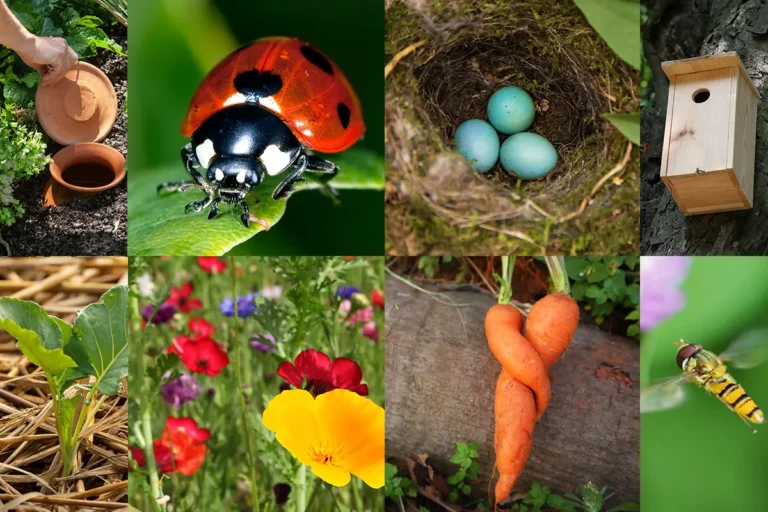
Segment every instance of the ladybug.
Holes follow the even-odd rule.
[[[192,140],[181,149],[181,158],[194,181],[165,182],[158,186],[158,191],[183,191],[201,188],[206,194],[206,198],[187,204],[184,213],[210,208],[208,219],[217,217],[219,202],[242,205],[241,223],[248,228],[250,214],[245,198],[250,189],[260,184],[265,177],[288,173],[271,195],[276,200],[286,197],[305,172],[322,173],[321,182],[326,183],[336,175],[338,167],[332,162],[313,155],[312,151],[335,153],[347,149],[362,137],[365,127],[358,97],[340,68],[318,49],[297,39],[285,37],[267,37],[256,41],[230,54],[203,79],[192,99],[182,126],[182,134]]]

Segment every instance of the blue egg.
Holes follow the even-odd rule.
[[[506,171],[515,174],[519,179],[532,180],[543,178],[557,166],[558,156],[556,149],[547,139],[537,134],[529,132],[515,134],[506,139],[502,145],[500,152],[501,164]]]
[[[461,124],[456,131],[454,138],[456,145],[456,149],[466,158],[470,161],[476,170],[482,173],[486,172],[493,168],[498,160],[500,147],[499,136],[490,124],[482,120],[476,119],[471,119]]]
[[[488,104],[487,113],[490,123],[500,132],[504,134],[513,134],[526,131],[532,125],[535,115],[534,102],[528,93],[519,87],[505,87],[493,93]]]

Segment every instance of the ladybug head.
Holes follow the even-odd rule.
[[[217,155],[210,161],[207,174],[208,181],[217,191],[224,202],[235,203],[242,201],[250,188],[260,183],[264,174],[264,168],[260,161],[254,158],[225,155]]]

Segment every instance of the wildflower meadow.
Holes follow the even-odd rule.
[[[384,353],[379,337],[383,326],[383,258],[302,257],[298,258],[137,258],[132,261],[130,306],[131,342],[129,405],[131,468],[129,492],[131,505],[143,511],[341,511],[374,511],[383,509],[384,463]]]

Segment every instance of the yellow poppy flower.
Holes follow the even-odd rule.
[[[287,390],[276,396],[268,405],[263,415],[263,425],[276,434],[277,441],[303,464],[310,466],[314,474],[326,482],[339,487],[349,483],[351,474],[357,476],[372,488],[379,488],[384,485],[385,471],[385,416],[384,409],[369,399],[345,389],[337,389],[320,395],[315,398],[306,390]]]

